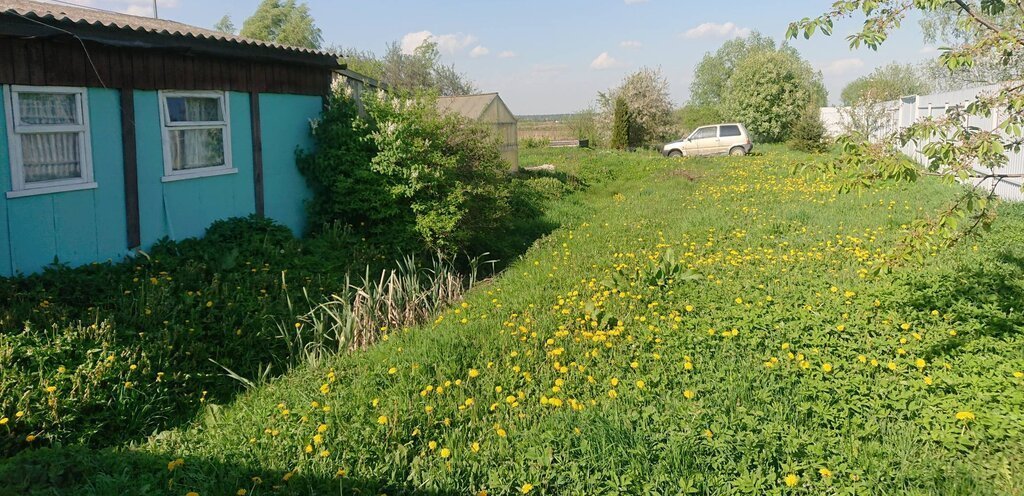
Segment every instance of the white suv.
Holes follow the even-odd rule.
[[[752,150],[753,145],[748,133],[742,123],[729,123],[699,127],[689,137],[665,145],[662,154],[670,157],[712,155],[729,155],[740,156],[745,155]]]

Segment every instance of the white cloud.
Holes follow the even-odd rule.
[[[864,67],[865,64],[863,60],[859,58],[843,58],[841,59],[837,59],[830,62],[822,68],[822,72],[827,75],[836,76],[841,76],[860,69]]]
[[[640,49],[643,45],[641,42],[633,40],[629,40],[620,42],[620,47],[630,49]]]
[[[501,51],[498,55],[499,58],[513,58],[517,56],[517,53],[513,51],[509,50]]]
[[[436,43],[440,52],[451,55],[464,49],[478,41],[475,36],[458,33],[435,35],[431,31],[423,30],[425,31],[412,32],[404,35],[400,43],[401,51],[406,54],[411,54],[426,41],[430,41]]]
[[[591,69],[602,70],[611,69],[623,66],[618,60],[610,56],[608,52],[603,52],[593,60],[590,65]]]
[[[939,54],[940,52],[939,48],[929,45],[924,45],[919,51],[920,54],[928,56],[934,56]]]
[[[477,58],[485,56],[491,53],[489,49],[481,45],[477,45],[476,47],[471,50],[469,54],[471,58]]]
[[[752,32],[749,28],[741,27],[732,22],[727,22],[722,24],[711,22],[707,22],[686,31],[682,36],[688,39],[715,38],[724,38],[745,37]]]
[[[625,5],[634,5],[639,4],[646,3],[650,0],[624,0]]]
[[[414,32],[404,35],[401,40],[400,45],[402,53],[407,54],[413,54],[417,48],[434,36],[430,31],[420,31],[418,32]]]

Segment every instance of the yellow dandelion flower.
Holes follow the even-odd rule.
[[[439,457],[446,459],[450,457],[451,453],[450,449],[446,448],[442,448],[439,453]]]
[[[799,478],[796,474],[790,473],[784,477],[784,482],[787,487],[795,487],[799,482]]]
[[[520,490],[521,494],[527,494],[531,492],[534,488],[534,484],[526,483],[521,486]]]
[[[828,478],[833,476],[832,472],[828,469],[823,467],[819,469],[819,474],[824,478]]]
[[[696,395],[697,394],[693,391],[688,389],[683,391],[683,396],[687,399],[694,399]]]
[[[961,411],[955,414],[955,419],[965,422],[971,421],[975,419],[975,414],[970,411]]]
[[[386,415],[382,415],[377,418],[377,423],[383,425],[387,425],[389,421],[388,417]]]

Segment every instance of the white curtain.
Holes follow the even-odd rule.
[[[24,168],[24,181],[28,183],[81,177],[81,161],[79,147],[80,134],[76,132],[64,133],[42,133],[22,134],[21,139]]]
[[[172,170],[185,170],[225,165],[224,142],[225,125],[219,125],[182,129],[173,129],[169,130],[172,166]],[[168,108],[171,122],[185,124],[191,122],[214,122],[223,121],[220,99],[207,97],[168,97]]]
[[[20,120],[21,124],[30,125],[45,125],[78,124],[76,94],[50,93],[19,93],[18,97]]]
[[[188,129],[174,129],[170,130],[171,154],[172,166],[173,170],[184,170],[224,165],[224,127],[212,127],[210,128]]]

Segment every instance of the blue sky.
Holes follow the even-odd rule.
[[[826,11],[832,0],[735,0],[727,2],[676,0],[307,0],[327,43],[382,53],[387,42],[404,41],[410,47],[430,35],[441,45],[445,60],[470,76],[483,91],[499,91],[512,110],[520,115],[572,112],[592,105],[598,92],[614,86],[627,74],[645,65],[661,67],[670,84],[674,103],[681,104],[687,100],[694,67],[706,52],[715,50],[726,39],[756,30],[781,40],[790,21]],[[836,35],[791,42],[807,60],[823,72],[831,101],[836,101],[845,83],[891,61],[916,62],[936,55],[933,49],[925,46],[916,20],[911,20],[876,53],[865,49],[850,51],[844,38],[859,26],[859,20],[849,20],[837,26]],[[238,27],[255,10],[259,0],[159,0],[161,17],[208,28],[225,14],[230,14]],[[152,0],[70,0],[75,3],[140,15],[150,15]]]

